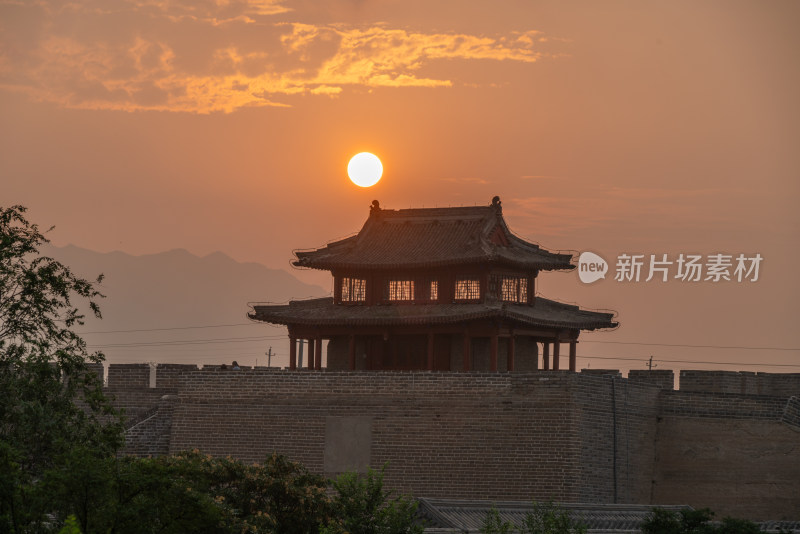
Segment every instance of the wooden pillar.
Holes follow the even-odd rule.
[[[427,354],[427,370],[434,370],[434,335],[433,331],[428,333]]]
[[[553,346],[553,370],[559,370],[560,364],[559,360],[560,350],[560,339],[555,339]]]
[[[349,366],[351,371],[356,369],[355,340],[355,335],[351,334],[349,337]]]
[[[543,342],[543,370],[550,370],[550,346],[549,342]]]
[[[496,333],[491,335],[490,340],[490,371],[497,372],[498,368],[497,362],[498,354],[498,336]]]
[[[513,372],[515,363],[515,338],[513,334],[508,338],[507,366],[507,370],[510,372]]]
[[[465,332],[463,338],[463,371],[471,371],[471,338],[468,332]]]
[[[577,341],[571,341],[569,351],[569,370],[575,372],[576,370],[576,349]]]
[[[291,370],[295,370],[297,366],[297,357],[296,353],[297,347],[297,341],[295,337],[290,337],[290,346],[289,367]]]
[[[318,337],[315,341],[316,348],[315,351],[315,370],[321,370],[322,366],[322,338]]]
[[[307,370],[313,370],[315,363],[315,344],[313,339],[309,337],[308,342]]]

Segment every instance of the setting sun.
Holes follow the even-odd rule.
[[[381,178],[383,171],[383,167],[379,158],[373,154],[368,152],[362,152],[352,157],[349,162],[347,171],[350,179],[353,183],[361,187],[369,187],[375,185]]]

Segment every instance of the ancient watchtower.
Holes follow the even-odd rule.
[[[322,339],[328,339],[328,368],[358,370],[474,370],[497,371],[532,370],[539,368],[537,344],[542,343],[542,369],[549,369],[552,345],[552,369],[559,369],[560,344],[569,344],[569,369],[575,371],[576,345],[580,331],[616,327],[612,314],[592,312],[535,295],[536,281],[540,271],[573,269],[571,254],[555,254],[513,235],[504,221],[499,196],[487,206],[390,210],[373,201],[369,217],[358,234],[314,250],[297,252],[296,266],[332,271],[334,279],[334,297],[295,301],[285,305],[255,305],[251,319],[288,326],[290,341],[290,368],[295,369],[297,339],[309,340],[308,368],[320,370]]]

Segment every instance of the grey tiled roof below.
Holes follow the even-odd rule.
[[[478,533],[489,510],[493,507],[497,509],[502,520],[521,525],[526,513],[532,510],[532,501],[484,501],[432,498],[419,498],[418,514],[425,522],[427,534],[462,533]],[[587,527],[588,534],[607,534],[640,533],[639,527],[655,507],[672,511],[691,510],[689,505],[595,504],[575,503],[558,503],[558,507],[568,512],[573,520],[581,522]],[[765,521],[757,523],[764,532],[790,532],[800,530],[800,521]]]

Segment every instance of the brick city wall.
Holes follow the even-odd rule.
[[[754,395],[766,395],[787,397],[800,395],[800,373],[765,373],[722,371],[705,371],[685,370],[680,372],[680,391],[700,391],[720,393],[734,393]]]
[[[159,364],[156,368],[146,364],[112,364],[108,366],[105,385],[105,392],[110,398],[114,407],[122,411],[125,419],[126,433],[126,453],[144,456],[168,454],[171,429],[171,416],[177,396],[177,377],[182,373],[197,370],[197,365],[167,364]],[[90,364],[89,370],[102,378],[105,372],[103,364]]]
[[[674,390],[674,374],[672,370],[630,370],[628,374],[628,379],[633,382],[650,384],[666,390]]]
[[[664,416],[659,419],[655,451],[657,468],[654,476],[652,503],[687,503],[696,508],[710,507],[719,517],[730,516],[759,520],[796,520],[800,515],[800,493],[797,488],[800,477],[800,430],[782,422],[763,419],[696,417],[687,416]]]
[[[582,475],[580,501],[585,502],[610,502],[645,504],[650,503],[650,489],[654,468],[652,451],[655,438],[660,389],[648,383],[640,383],[619,378],[614,373],[601,376],[580,376],[575,385],[575,402],[580,414],[581,458]]]
[[[797,416],[798,398],[790,397],[697,391],[662,391],[660,416],[655,444],[656,468],[653,481],[653,502],[664,503],[686,502],[697,508],[710,507],[721,517],[727,515],[760,520],[795,519],[800,516],[800,495],[797,490],[797,482],[800,478],[800,424]],[[720,381],[710,386],[718,391],[729,389],[731,374],[720,376]],[[694,373],[691,389],[706,381]],[[685,381],[681,373],[681,385]]]
[[[126,442],[125,453],[143,457],[166,455],[170,453],[170,444],[172,420],[177,400],[176,395],[164,395],[158,401],[156,405],[140,415],[137,419],[129,421],[125,434]]]
[[[800,496],[792,489],[800,474],[800,396],[790,398],[797,375],[757,375],[759,395],[726,392],[740,376],[735,373],[701,372],[681,373],[682,391],[674,391],[672,371],[632,371],[626,380],[616,370],[595,370],[585,373],[543,371],[511,373],[295,371],[262,368],[233,371],[208,366],[162,365],[152,370],[146,365],[109,366],[107,388],[129,415],[127,452],[142,455],[164,454],[195,448],[214,455],[226,455],[257,462],[276,450],[327,476],[344,470],[387,465],[386,483],[394,489],[419,496],[482,499],[552,499],[561,501],[680,504],[710,506],[718,512],[757,519],[800,518]],[[765,395],[766,384],[776,385],[776,395]]]
[[[510,374],[488,373],[250,371],[236,373],[202,370],[180,376],[178,401],[172,423],[171,452],[195,448],[217,455],[229,455],[249,461],[259,461],[275,450],[286,454],[317,472],[335,474],[338,456],[347,455],[347,449],[359,449],[368,456],[370,465],[377,468],[388,462],[386,481],[393,488],[417,495],[473,498],[578,500],[581,443],[573,396],[577,375],[562,373]],[[345,442],[335,451],[336,426],[353,423],[368,427],[365,442]]]

